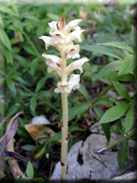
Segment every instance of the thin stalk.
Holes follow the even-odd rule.
[[[121,139],[120,139],[113,143],[105,147],[98,151],[96,152],[99,153],[103,152],[103,151],[108,149],[113,146],[123,141],[130,139],[132,135],[133,135],[137,132],[135,130],[131,130],[131,132]]]
[[[96,103],[96,101],[100,99],[109,89],[114,85],[112,84],[104,90],[92,103],[92,105]]]
[[[66,93],[61,93],[62,107],[62,116],[63,122],[61,126],[62,131],[62,135],[61,152],[61,160],[62,176],[62,180],[67,180],[67,153],[68,141],[68,137],[67,139],[68,135],[68,98],[67,100],[68,94]],[[65,82],[67,81],[66,66],[66,59],[64,55],[64,51],[63,49],[61,53],[60,51],[61,59],[62,57],[61,72],[61,79],[62,83],[64,80]],[[64,50],[66,46],[64,43]]]
[[[71,125],[69,128],[70,131],[74,125],[80,120],[78,119],[82,119],[81,118],[84,114],[83,112]]]
[[[61,159],[62,175],[62,180],[67,180],[67,154],[68,138],[67,140],[68,134],[68,107],[67,96],[66,92],[64,95],[62,92],[61,96],[62,102],[62,117],[63,121],[62,126],[62,137],[61,152]]]

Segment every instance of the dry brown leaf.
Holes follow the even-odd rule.
[[[28,124],[24,126],[26,127],[25,128],[28,132],[34,141],[40,138],[45,137],[51,137],[55,135],[55,132],[49,128],[43,125],[32,124]],[[48,134],[47,135],[43,135],[43,133],[46,131]]]

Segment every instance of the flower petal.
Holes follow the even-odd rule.
[[[79,88],[80,86],[79,87],[80,75],[78,74],[72,74],[70,77],[69,82],[71,86],[71,91],[73,89],[74,90]]]
[[[54,92],[57,93],[70,93],[71,91],[70,84],[68,82],[62,81],[63,82],[58,82],[57,84],[57,88],[55,88]]]
[[[53,55],[51,55],[43,53],[42,56],[48,60],[55,63],[59,65],[61,65],[62,59],[60,57]]]
[[[66,44],[69,44],[74,40],[78,42],[82,42],[82,40],[80,36],[81,34],[84,30],[77,30],[75,31],[74,31],[67,36],[66,40]]]
[[[47,71],[48,73],[52,72],[53,74],[57,74],[61,79],[61,68],[59,67],[54,63],[53,63],[49,65],[48,66]]]
[[[79,45],[71,45],[67,46],[67,47],[65,51],[65,54],[67,59],[71,58],[75,59],[73,58],[79,58],[80,57],[79,52]]]
[[[51,28],[50,33],[54,32],[54,31],[58,30],[57,27],[57,21],[51,21],[53,22],[49,22],[48,24]]]
[[[65,36],[64,35],[61,31],[57,30],[55,32],[51,32],[50,34],[52,37],[53,38],[52,41],[54,44],[63,43],[64,43],[64,40]]]
[[[83,19],[76,19],[72,21],[67,24],[65,28],[65,30],[68,34],[73,28],[74,30],[77,26],[82,20]]]
[[[70,93],[72,89],[74,90],[78,88],[79,88],[80,75],[76,74],[72,74],[70,77],[69,82],[64,82],[66,81],[58,82],[57,84],[57,88],[53,91],[56,93]]]
[[[47,59],[46,62],[47,66],[48,64],[48,70],[47,68],[48,73],[52,72],[54,74],[58,74],[59,77],[61,77],[61,67],[60,69],[62,59],[61,58],[54,55],[43,54],[41,55]]]
[[[66,69],[67,73],[67,75],[70,75],[74,70],[79,69],[81,74],[82,72],[83,74],[83,70],[82,66],[85,62],[90,61],[86,58],[81,58],[83,59],[80,59],[76,61],[75,61],[69,65],[68,65]]]
[[[46,47],[46,51],[50,45],[53,46],[55,45],[52,43],[52,37],[46,36],[42,36],[38,38],[41,39],[45,42]]]

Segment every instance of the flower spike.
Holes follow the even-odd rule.
[[[68,65],[67,64],[67,59],[73,59],[81,57],[79,53],[80,49],[79,44],[74,45],[73,41],[82,42],[81,35],[81,34],[84,30],[79,27],[78,24],[83,20],[79,19],[73,20],[70,23],[66,24],[64,14],[62,14],[61,20],[57,22],[58,21],[53,21],[49,23],[50,29],[49,33],[51,37],[47,36],[43,36],[39,37],[41,39],[45,42],[45,46],[46,50],[51,46],[55,47],[60,53],[60,57],[53,55],[45,54],[45,53],[41,55],[45,58],[46,58],[46,64],[48,65],[47,72],[53,72],[51,73],[56,74],[60,77],[60,81],[57,84],[57,88],[53,89],[55,93],[61,93],[62,107],[62,121],[61,125],[62,133],[62,138],[61,143],[62,141],[61,152],[61,162],[62,176],[62,180],[67,180],[67,151],[69,135],[68,134],[68,109],[67,98],[71,91],[79,88],[81,86],[79,85],[80,79],[80,75],[83,71],[82,65],[89,60],[86,58],[82,58],[73,62]],[[80,71],[80,74],[73,74],[73,71],[77,69]]]

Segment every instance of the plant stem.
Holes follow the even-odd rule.
[[[68,138],[67,140],[68,132],[68,110],[67,95],[69,94],[63,93],[61,94],[62,102],[62,114],[63,118],[62,116],[63,121],[62,128],[62,139],[61,154],[61,159],[62,175],[62,180],[67,180],[67,171],[66,173],[67,169],[67,154]]]
[[[98,99],[99,100],[110,88],[114,85],[112,84],[104,90],[92,103],[92,105],[96,103]]]
[[[68,141],[68,137],[67,139],[68,135],[68,103],[67,99],[68,95],[67,93],[61,93],[62,107],[62,116],[63,122],[61,127],[62,129],[62,135],[61,152],[61,160],[62,176],[62,180],[67,180],[67,153]],[[60,52],[62,60],[61,69],[61,81],[63,82],[67,82],[66,65],[66,59],[64,55],[64,50],[63,50]],[[64,43],[64,48],[65,50],[66,46]]]

